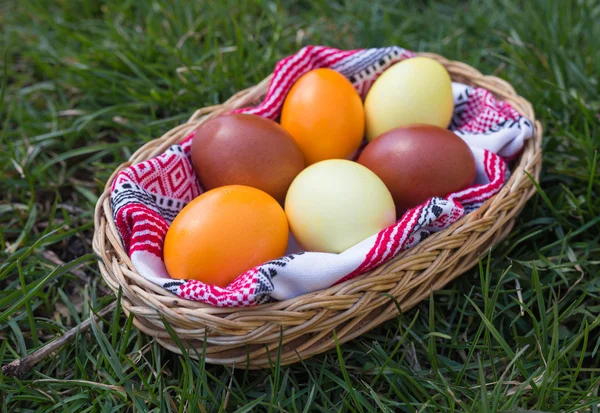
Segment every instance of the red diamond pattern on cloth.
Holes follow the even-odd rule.
[[[202,192],[189,158],[192,135],[155,158],[129,167],[119,173],[113,184],[111,195],[111,204],[118,231],[135,267],[143,277],[183,298],[223,307],[241,307],[255,305],[272,299],[283,300],[331,286],[377,267],[435,232],[447,227],[475,209],[500,190],[510,173],[505,160],[517,156],[525,140],[533,135],[533,125],[506,103],[498,101],[488,90],[453,83],[455,110],[451,130],[468,143],[476,159],[477,184],[443,198],[433,198],[406,213],[393,225],[339,254],[307,252],[291,254],[255,267],[241,274],[229,285],[224,288],[208,285],[196,280],[174,280],[169,278],[162,258],[162,245],[169,224],[183,207]],[[256,107],[240,109],[236,111],[277,119],[287,92],[301,75],[315,68],[328,67],[338,71],[349,79],[360,95],[364,97],[372,84],[382,72],[394,63],[415,56],[412,52],[396,47],[344,51],[320,46],[307,46],[297,53],[282,60],[277,64],[264,101]]]
[[[116,185],[128,182],[134,182],[145,190],[149,192],[168,197],[182,199],[189,199],[188,201],[199,195],[200,191],[200,187],[195,176],[192,166],[187,157],[176,151],[171,151],[159,156],[132,166],[124,170],[118,175],[113,184],[113,189]],[[178,146],[185,152],[192,145],[189,139],[187,145]]]
[[[467,103],[464,112],[462,112],[460,129],[466,132],[473,132],[482,133],[487,131],[499,123],[508,120],[517,120],[521,115],[517,112],[507,103],[495,99],[492,93],[482,88],[473,88],[473,94]]]
[[[181,298],[200,301],[217,306],[226,307],[240,307],[252,305],[256,302],[257,298],[255,293],[256,289],[255,287],[258,276],[258,269],[254,269],[244,273],[226,288],[222,288],[205,284],[196,280],[187,280],[180,286],[177,293]]]

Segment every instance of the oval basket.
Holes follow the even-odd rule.
[[[106,283],[115,292],[122,288],[121,305],[126,314],[133,313],[133,323],[145,333],[154,337],[164,347],[177,353],[182,353],[165,328],[163,320],[168,322],[192,357],[203,356],[207,362],[249,368],[268,368],[279,354],[281,364],[290,364],[323,352],[335,347],[334,330],[340,345],[398,315],[396,303],[389,296],[394,296],[402,310],[406,311],[475,265],[482,254],[509,234],[521,209],[536,190],[528,175],[540,180],[542,128],[536,119],[531,103],[518,95],[509,83],[496,77],[483,75],[468,65],[428,53],[418,53],[437,60],[445,66],[454,81],[488,89],[499,99],[508,102],[536,125],[534,136],[526,142],[522,153],[512,166],[512,176],[499,193],[492,197],[478,209],[444,230],[438,232],[374,270],[329,288],[292,299],[245,308],[219,308],[197,302],[184,300],[145,279],[137,273],[123,247],[114,222],[110,205],[110,187],[118,172],[129,166],[159,155],[171,145],[181,141],[205,121],[232,110],[256,104],[265,96],[270,80],[270,76],[255,86],[237,93],[223,104],[197,110],[187,122],[171,130],[161,137],[145,144],[114,171],[96,205],[93,249],[101,257],[99,268]]]

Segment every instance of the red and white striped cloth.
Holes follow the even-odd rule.
[[[432,233],[447,227],[478,207],[486,200],[499,191],[509,175],[506,161],[518,155],[524,143],[533,133],[533,125],[506,103],[499,101],[487,90],[453,82],[455,110],[450,129],[469,144],[476,158],[477,178],[474,186],[441,198],[433,198],[406,213],[393,225],[339,254],[299,251],[292,239],[287,255],[246,271],[224,289],[193,280],[176,280],[169,277],[162,258],[163,243],[168,226],[183,207],[202,192],[190,161],[191,135],[179,145],[174,145],[161,155],[130,167],[119,173],[112,185],[111,204],[116,224],[124,245],[137,271],[145,278],[182,298],[224,307],[250,306],[273,299],[282,300],[331,286],[374,268],[416,244]],[[414,53],[398,47],[393,47],[345,51],[321,46],[309,46],[277,63],[265,100],[258,106],[236,111],[277,119],[288,91],[297,79],[310,70],[322,67],[332,68],[348,78],[363,98],[381,73],[395,62],[412,57]]]

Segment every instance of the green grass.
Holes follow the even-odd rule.
[[[0,106],[0,365],[25,356],[116,299],[105,294],[91,246],[93,206],[111,172],[141,145],[184,121],[197,108],[221,102],[235,92],[258,82],[271,71],[276,61],[306,44],[326,44],[346,49],[397,44],[411,49],[436,52],[509,80],[533,105],[545,128],[544,168],[538,193],[527,205],[510,237],[496,248],[475,268],[412,310],[333,351],[292,366],[252,372],[210,365],[170,353],[136,329],[118,308],[52,356],[45,359],[20,380],[0,375],[0,404],[2,411],[267,411],[271,412],[498,411],[599,412],[600,399],[600,172],[598,151],[600,147],[600,3],[596,0],[481,0],[469,2],[419,1],[230,1],[174,2],[59,0],[0,1],[1,102]]]

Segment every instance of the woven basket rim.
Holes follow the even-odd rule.
[[[172,129],[159,138],[149,141],[132,154],[129,160],[118,166],[110,177],[97,203],[94,216],[94,231],[93,248],[101,259],[99,263],[102,276],[113,291],[123,290],[122,305],[126,312],[135,314],[138,327],[149,334],[164,337],[164,326],[160,327],[156,320],[160,315],[177,324],[180,332],[203,331],[224,342],[230,337],[233,343],[237,336],[259,335],[261,328],[268,330],[272,324],[279,325],[277,317],[281,317],[292,332],[295,317],[314,330],[320,321],[309,318],[319,316],[324,319],[324,307],[332,312],[339,311],[340,321],[345,313],[362,311],[383,304],[370,293],[393,291],[400,295],[412,289],[422,295],[423,282],[436,274],[443,274],[431,287],[443,285],[455,278],[464,267],[457,258],[449,264],[445,260],[462,256],[472,257],[476,249],[494,237],[493,244],[507,235],[514,222],[515,217],[535,190],[529,177],[540,180],[542,127],[536,119],[531,103],[519,95],[509,83],[497,77],[484,75],[465,63],[449,60],[433,53],[417,53],[437,60],[445,66],[454,80],[486,88],[498,98],[508,102],[519,112],[534,123],[534,136],[526,142],[522,152],[512,168],[512,175],[500,192],[489,199],[477,210],[467,215],[449,227],[436,233],[373,270],[328,288],[286,300],[239,308],[220,308],[207,304],[186,300],[148,281],[138,274],[123,247],[113,219],[109,200],[111,185],[119,172],[130,165],[149,159],[165,151],[170,145],[180,142],[202,123],[231,110],[256,103],[266,93],[272,74],[258,84],[235,94],[223,104],[198,109],[187,122]],[[395,275],[405,271],[420,275],[413,280],[396,280]],[[409,299],[399,303],[404,311],[419,302]],[[159,339],[160,343],[171,350],[179,351],[163,339]],[[457,241],[464,238],[472,241],[462,245]],[[218,358],[216,362],[229,363],[227,358]],[[244,315],[251,310],[252,320]],[[326,301],[336,301],[337,307]],[[225,353],[227,345],[222,344]]]

